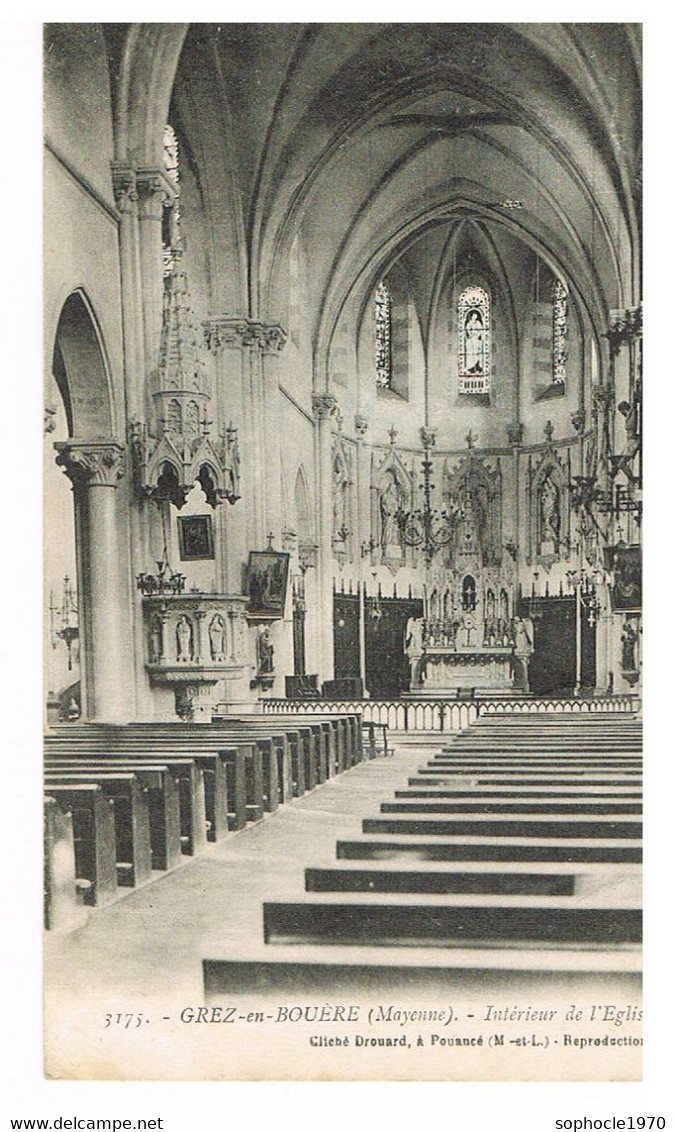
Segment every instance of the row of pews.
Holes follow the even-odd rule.
[[[101,907],[117,897],[122,889],[135,888],[204,851],[209,843],[214,843],[276,811],[283,804],[353,766],[375,750],[376,738],[369,732],[363,736],[359,714],[318,716],[224,715],[210,725],[178,723],[60,725],[45,737],[44,793],[45,881],[44,919],[47,929],[70,929],[85,921],[88,907]]]
[[[337,841],[335,864],[305,869],[304,891],[297,899],[264,903],[263,928],[271,962],[288,953],[288,945],[304,944],[344,948],[441,948],[565,950],[581,952],[637,952],[641,937],[640,880],[641,844],[641,724],[635,718],[569,715],[483,718],[442,748],[380,806],[380,813],[363,819],[361,836]],[[216,965],[206,971],[215,989],[225,972]]]

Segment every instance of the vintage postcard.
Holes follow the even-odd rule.
[[[637,1082],[642,1078],[642,317],[641,26],[637,23],[50,23],[44,26],[44,726],[44,1071],[49,1080]]]

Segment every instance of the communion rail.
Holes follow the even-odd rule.
[[[630,695],[619,695],[611,697],[575,698],[508,698],[459,702],[446,699],[365,700],[285,699],[280,698],[264,699],[262,705],[263,713],[360,713],[365,723],[385,724],[391,732],[424,731],[451,732],[464,730],[479,717],[485,715],[622,713],[627,714],[637,712],[639,705],[638,697]]]

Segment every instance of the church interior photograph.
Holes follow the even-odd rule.
[[[641,231],[641,25],[624,23],[55,23],[44,26],[44,657],[44,929],[46,1075],[63,1078],[639,1079],[641,1074],[642,380]]]

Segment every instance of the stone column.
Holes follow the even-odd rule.
[[[265,486],[266,512],[265,516],[266,530],[274,533],[275,545],[281,547],[283,522],[281,496],[281,453],[279,375],[279,358],[286,342],[286,333],[278,323],[254,324],[260,359],[261,400],[264,446]]]
[[[514,580],[512,592],[512,615],[516,616],[518,590],[522,557],[521,548],[524,544],[528,545],[527,532],[522,530],[521,485],[520,467],[521,449],[523,442],[523,424],[517,421],[507,426],[508,441],[512,449],[511,476],[514,505],[511,518],[512,528],[512,533],[509,538],[512,545],[510,550],[514,563]],[[526,522],[528,522],[528,511],[526,507]],[[503,544],[506,533],[503,528]]]
[[[114,194],[119,215],[120,279],[121,287],[126,413],[129,423],[141,421],[146,417],[146,375],[141,264],[140,251],[138,192],[135,168],[119,163],[112,163]],[[150,557],[148,537],[149,531],[144,512],[144,503],[135,496],[132,484],[128,481],[126,487],[129,502],[130,562],[130,575],[135,576],[146,569]],[[134,609],[132,619],[132,646],[137,718],[152,714],[152,701],[144,670],[145,643],[142,605],[138,603]]]
[[[113,438],[91,441],[71,440],[55,444],[58,454],[57,463],[62,466],[73,483],[77,495],[86,494],[86,530],[87,548],[84,557],[89,575],[81,588],[83,597],[89,601],[88,622],[90,629],[88,645],[83,661],[88,673],[88,718],[97,721],[123,721],[129,717],[128,691],[125,674],[130,658],[124,656],[121,627],[121,592],[118,573],[120,550],[116,520],[116,488],[124,470],[123,464],[124,446]]]
[[[279,323],[266,325],[249,318],[223,315],[209,319],[203,324],[209,349],[216,355],[235,350],[239,351],[242,361],[242,379],[245,433],[244,445],[247,456],[246,474],[248,488],[247,505],[250,509],[251,520],[247,533],[247,543],[261,549],[266,545],[270,524],[268,513],[269,460],[266,451],[266,412],[264,355],[280,353],[287,338]],[[267,423],[267,430],[274,436],[278,430],[278,419]],[[268,363],[268,372],[275,370],[277,365]]]
[[[175,188],[162,170],[137,170],[136,183],[138,195],[139,241],[140,264],[143,306],[145,368],[147,376],[156,369],[158,364],[162,317],[163,291],[162,226],[164,207],[172,203],[175,198]]]
[[[316,613],[318,626],[319,662],[319,682],[333,678],[334,662],[333,635],[332,544],[332,523],[333,519],[331,462],[332,458],[332,427],[331,420],[337,409],[336,397],[328,393],[314,393],[312,400],[316,424],[315,441],[315,454],[319,532],[318,573],[318,606]]]
[[[138,193],[135,171],[130,167],[113,164],[113,186],[117,208],[120,216],[119,233],[123,336],[124,340],[127,414],[130,419],[141,419],[145,418],[144,393],[145,369],[141,269],[139,241],[139,222]]]
[[[368,547],[372,536],[371,527],[370,498],[370,469],[368,455],[364,442],[369,423],[367,417],[358,412],[355,416],[356,457],[356,497],[357,503],[355,553],[359,555],[359,571],[360,579],[358,585],[359,625],[359,665],[365,694],[366,667],[365,622],[365,583],[362,578],[364,561],[370,554]]]

